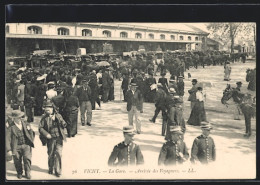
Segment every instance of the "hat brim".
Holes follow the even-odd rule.
[[[8,117],[13,118],[20,118],[24,116],[25,114],[21,112],[22,113],[17,114],[19,115],[13,116],[12,113],[8,115]]]
[[[183,135],[183,132],[181,131],[170,131],[171,134],[176,134]]]
[[[137,133],[133,132],[122,132],[125,134],[131,135],[135,135]]]

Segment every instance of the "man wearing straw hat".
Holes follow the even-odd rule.
[[[10,131],[10,141],[11,151],[8,152],[12,154],[13,158],[15,167],[17,172],[17,178],[20,179],[22,178],[23,170],[22,163],[22,159],[24,163],[24,165],[25,175],[27,179],[31,179],[31,159],[32,155],[31,150],[32,152],[31,147],[34,147],[34,140],[35,134],[31,127],[29,123],[23,121],[22,117],[24,116],[24,113],[19,110],[14,110],[7,116],[12,119],[12,121]]]
[[[186,161],[189,157],[188,149],[187,148],[185,142],[184,143],[181,139],[180,141],[181,136],[183,133],[180,126],[170,126],[170,132],[171,138],[165,143],[163,145],[161,149],[158,161],[158,165],[163,165],[167,166],[181,164]]]
[[[123,126],[124,141],[115,146],[109,158],[108,163],[109,166],[121,166],[140,165],[144,163],[143,155],[139,146],[133,142],[134,140],[134,136],[135,134],[133,126],[125,126],[124,128]],[[114,162],[117,160],[117,163]]]
[[[213,138],[209,136],[210,132],[213,128],[210,123],[206,122],[201,122],[201,125],[202,135],[196,137],[193,143],[191,153],[191,162],[197,164],[195,163],[199,162],[202,164],[207,164],[216,160],[216,153],[215,144]]]

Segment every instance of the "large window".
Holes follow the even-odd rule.
[[[27,33],[30,34],[42,34],[42,28],[37,26],[29,26],[27,29]]]
[[[195,37],[195,41],[198,41],[200,39],[197,37]]]
[[[106,30],[104,31],[102,32],[104,33],[102,33],[104,37],[111,37],[111,32]]]
[[[128,33],[124,32],[121,32],[120,35],[121,38],[128,38]]]
[[[58,31],[58,35],[69,35],[69,29],[65,28],[58,28],[57,31]]]
[[[175,36],[173,35],[171,35],[171,40],[175,40]]]
[[[149,35],[149,39],[154,39],[154,34],[149,34],[148,37]]]
[[[191,41],[192,40],[191,36],[188,36],[188,40]]]
[[[160,39],[165,40],[165,36],[166,35],[162,34],[160,35]]]
[[[135,36],[136,39],[141,39],[142,38],[142,34],[140,33],[136,33]]]
[[[9,33],[9,26],[8,24],[5,28],[6,33]]]
[[[82,36],[84,36],[91,37],[92,35],[92,31],[88,29],[83,29],[82,32]]]
[[[179,36],[179,40],[183,40],[185,38],[183,36]]]

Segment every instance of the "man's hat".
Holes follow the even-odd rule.
[[[170,94],[176,93],[175,89],[174,88],[170,88],[169,91]]]
[[[240,81],[235,84],[239,85],[242,85],[242,82]]]
[[[47,101],[44,105],[44,107],[53,107],[53,103],[51,101]]]
[[[8,116],[11,118],[20,118],[24,116],[24,112],[23,112],[19,110],[13,110]]]
[[[165,76],[167,74],[164,72],[160,74],[162,75],[160,76]]]
[[[197,79],[193,79],[192,82],[196,82],[197,84]]]
[[[178,78],[185,78],[183,76],[179,76]]]
[[[182,130],[180,126],[170,126],[170,132],[172,133],[183,134]]]
[[[213,128],[210,123],[206,122],[201,122],[201,127],[200,125],[201,129],[206,129],[210,130],[213,129]]]
[[[55,85],[55,82],[54,81],[50,81],[49,83],[48,81],[48,85]]]
[[[131,86],[137,86],[137,84],[135,83],[131,83]]]
[[[127,126],[123,127],[123,133],[128,133],[126,134],[134,135],[135,134],[134,129],[134,127],[132,126]]]
[[[39,81],[44,80],[47,76],[47,74],[44,74],[44,75],[37,77],[37,79],[35,80]]]

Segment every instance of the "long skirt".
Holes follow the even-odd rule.
[[[206,115],[204,107],[204,102],[202,101],[197,101],[194,106],[191,112],[191,114],[188,121],[187,122],[189,125],[200,126],[202,121],[207,121],[206,119]]]
[[[73,136],[77,134],[77,130],[78,114],[78,109],[73,109],[75,110],[70,110],[72,111],[68,112],[67,116],[68,115],[66,118],[67,126],[67,131],[69,136]]]

